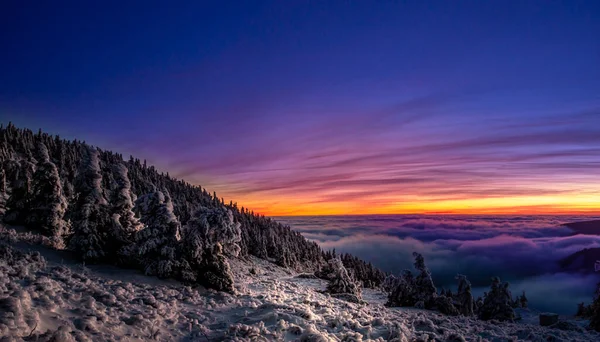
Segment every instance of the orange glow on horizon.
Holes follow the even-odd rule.
[[[251,209],[267,216],[309,216],[332,215],[422,214],[475,215],[600,215],[600,194],[561,196],[524,196],[493,198],[468,198],[452,200],[420,199],[407,199],[379,198],[373,199],[351,200],[340,202],[323,202],[317,201],[313,198],[297,196],[269,196],[259,197],[240,194],[226,194],[226,198],[236,198],[238,205]]]
[[[567,177],[556,174],[544,178],[506,175],[479,179],[467,175],[443,174],[437,178],[421,180],[416,177],[419,172],[415,171],[411,178],[397,178],[401,182],[388,181],[389,177],[379,171],[367,178],[368,170],[354,171],[349,178],[341,174],[328,174],[324,176],[309,178],[299,172],[289,174],[285,172],[232,175],[225,177],[205,177],[195,183],[214,191],[228,203],[231,199],[237,205],[268,216],[315,216],[338,215],[438,214],[453,215],[573,215],[600,216],[600,183],[592,176]]]

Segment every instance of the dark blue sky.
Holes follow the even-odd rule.
[[[527,207],[565,208],[577,195],[577,210],[587,210],[600,200],[600,182],[597,178],[600,156],[600,1],[256,1],[124,2],[52,1],[30,3],[5,1],[0,12],[0,120],[84,140],[126,154],[135,154],[174,174],[270,213],[303,212],[360,212],[362,208],[381,208],[367,212],[503,210],[509,201]]]

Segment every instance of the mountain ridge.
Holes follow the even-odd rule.
[[[585,221],[581,221],[561,224],[573,230],[577,234],[596,235],[600,235],[600,220],[589,220]]]
[[[121,154],[91,146],[77,140],[68,141],[39,131],[35,133],[28,129],[18,129],[10,122],[6,127],[0,125],[0,214],[6,223],[38,230],[49,238],[55,247],[75,250],[85,262],[117,263],[129,267],[141,267],[149,274],[186,280],[199,278],[191,270],[212,268],[227,273],[225,257],[242,257],[255,256],[297,271],[318,271],[332,255],[287,226],[231,202],[227,204],[213,192],[159,172],[153,167],[131,156],[126,161]],[[366,287],[379,286],[385,277],[384,273],[361,259],[345,256],[345,264]],[[145,254],[138,265],[129,263],[132,255],[138,257],[133,249],[144,250]],[[214,253],[224,256],[212,260]],[[182,246],[180,241],[193,241]]]

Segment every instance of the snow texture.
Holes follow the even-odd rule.
[[[186,286],[176,282],[160,280],[130,271],[107,266],[91,265],[84,267],[66,258],[66,253],[20,243],[21,247],[0,246],[0,334],[6,341],[148,341],[407,341],[594,341],[600,338],[598,333],[582,329],[575,323],[566,322],[554,327],[542,327],[536,324],[488,322],[465,316],[450,317],[428,310],[384,307],[385,295],[379,291],[368,289],[363,293],[364,302],[354,303],[337,299],[324,292],[328,282],[323,280],[298,278],[287,270],[264,260],[252,257],[248,260],[231,259],[232,269],[235,275],[237,295]],[[41,251],[24,252],[22,248]],[[249,273],[253,267],[256,274]]]

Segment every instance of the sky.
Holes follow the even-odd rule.
[[[0,121],[81,140],[100,147],[144,159],[169,174],[214,191],[222,197],[268,215],[378,214],[395,213],[519,214],[600,214],[600,1],[286,1],[90,2],[84,1],[4,2],[0,14]]]

